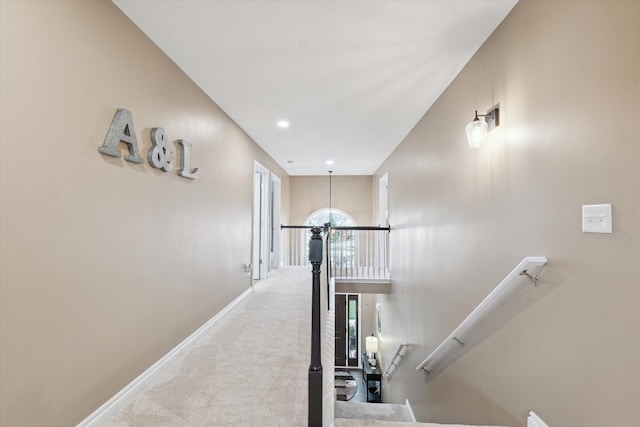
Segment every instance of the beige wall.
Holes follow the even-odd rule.
[[[383,310],[382,348],[388,359],[403,340],[413,344],[392,380],[385,384],[385,398],[399,403],[408,397],[419,419],[435,422],[524,425],[527,412],[534,409],[550,426],[606,426],[629,427],[638,425],[637,405],[640,398],[640,249],[640,144],[637,128],[640,118],[640,1],[521,1],[373,178],[374,184],[382,173],[389,171],[393,294],[379,297]],[[531,304],[504,327],[462,357],[429,383],[414,369],[526,255],[546,255],[549,260],[536,289],[529,289]],[[468,149],[463,129],[477,108],[481,113],[500,103],[503,124],[490,134],[488,146],[477,150]],[[581,232],[581,204],[612,203],[614,234],[586,234]]]
[[[275,171],[282,180],[285,207],[289,182],[286,174],[109,1],[1,1],[1,11],[1,170],[1,245],[0,256],[1,300],[1,345],[0,426],[66,426],[75,425],[249,287],[242,266],[251,260],[252,175],[254,159]],[[200,179],[192,181],[151,168],[146,158],[151,127],[164,127],[172,142],[181,137],[193,143],[192,166],[201,168]],[[98,154],[117,107],[130,109],[145,165],[138,165]]]
[[[371,212],[372,201],[371,197],[372,191],[371,176],[352,176],[334,175],[331,180],[331,207],[345,211],[352,216],[358,225],[377,225],[377,221],[373,223]],[[312,213],[324,208],[329,208],[330,203],[329,192],[329,174],[325,176],[291,176],[290,181],[290,211],[291,225],[302,225]]]
[[[376,317],[376,294],[360,294],[361,302],[361,310],[360,314],[361,328],[361,353],[365,352],[366,338],[369,336],[373,335],[377,336]]]

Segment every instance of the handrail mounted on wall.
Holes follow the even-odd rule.
[[[547,264],[547,258],[542,256],[530,256],[523,259],[518,265],[462,322],[422,363],[416,367],[416,371],[422,369],[432,378],[464,353],[470,346],[464,347],[468,343],[472,343],[475,337],[486,320],[495,313],[509,301],[521,290],[531,283],[537,286],[538,276],[533,271]]]
[[[404,348],[410,346],[407,342],[399,346],[391,360],[384,373],[386,378],[390,379],[398,365],[404,356],[403,352]]]

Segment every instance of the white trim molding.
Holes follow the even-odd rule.
[[[532,411],[530,411],[527,420],[527,427],[548,427],[548,425],[536,414]]]
[[[206,333],[209,328],[252,292],[254,288],[249,288],[223,309],[160,359],[117,393],[111,398],[86,418],[79,423],[76,427],[89,427],[98,426],[104,424],[123,409],[136,395],[144,390],[159,374],[164,366],[169,362],[179,357],[195,343],[200,337]]]
[[[405,406],[406,406],[410,416],[412,422],[417,422],[417,421],[413,412],[409,401],[408,399],[409,398],[405,399]]]

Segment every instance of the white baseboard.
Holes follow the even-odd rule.
[[[411,417],[412,422],[417,422],[417,421],[412,410],[410,403],[408,399],[405,399],[405,405],[407,408]]]
[[[548,425],[536,414],[532,411],[530,411],[527,420],[527,427],[548,427]]]
[[[218,320],[232,309],[236,305],[253,291],[254,285],[244,292],[217,314],[160,359],[91,414],[75,427],[89,427],[102,425],[123,409],[130,402],[130,398],[133,398],[155,379],[160,372],[163,366],[173,359],[179,357],[213,325]]]

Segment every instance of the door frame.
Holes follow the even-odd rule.
[[[253,215],[252,238],[252,254],[253,280],[259,280],[267,278],[270,272],[268,259],[270,255],[268,226],[269,220],[269,197],[270,171],[258,162],[254,160],[253,183]]]
[[[280,232],[281,218],[280,214],[281,200],[281,179],[272,172],[271,174],[270,209],[270,222],[271,226],[270,241],[270,269],[277,269],[283,264],[280,247]]]
[[[389,182],[388,171],[380,178],[379,183],[379,225],[382,227],[389,227]]]
[[[348,307],[347,302],[348,295],[341,293],[334,293],[335,311],[335,325],[334,332],[335,330],[334,341],[334,365],[337,367],[341,367],[348,366],[348,355],[347,351],[348,347],[348,340],[347,342],[348,334]],[[339,341],[343,342],[343,349],[339,351]],[[337,330],[343,326],[344,330]],[[344,359],[344,364],[339,363]],[[343,299],[345,303],[341,303]],[[341,316],[338,314],[344,314]]]
[[[356,343],[356,352],[354,358],[349,357],[349,353],[347,351],[347,365],[350,367],[359,367],[360,362],[361,342],[361,299],[360,294],[347,294],[347,326],[348,328],[349,314],[349,305],[351,301],[355,299],[356,303],[356,335],[355,339]],[[347,332],[347,340],[350,338]],[[347,349],[348,351],[349,345],[348,343]]]
[[[335,297],[342,296],[345,298],[345,320],[344,343],[345,365],[336,365],[337,367],[350,368],[357,368],[361,367],[361,357],[362,346],[361,342],[362,334],[362,306],[361,308],[362,301],[361,294],[355,293],[346,293],[336,292],[334,295],[334,303],[335,301]],[[353,297],[357,299],[357,315],[356,319],[357,327],[356,346],[357,344],[356,357],[350,360],[348,352],[349,344],[348,326],[349,314],[349,300]],[[334,310],[337,316],[338,311],[336,301]],[[336,354],[338,349],[334,349]],[[334,324],[338,325],[337,320]],[[335,338],[334,340],[334,346],[335,344]]]

